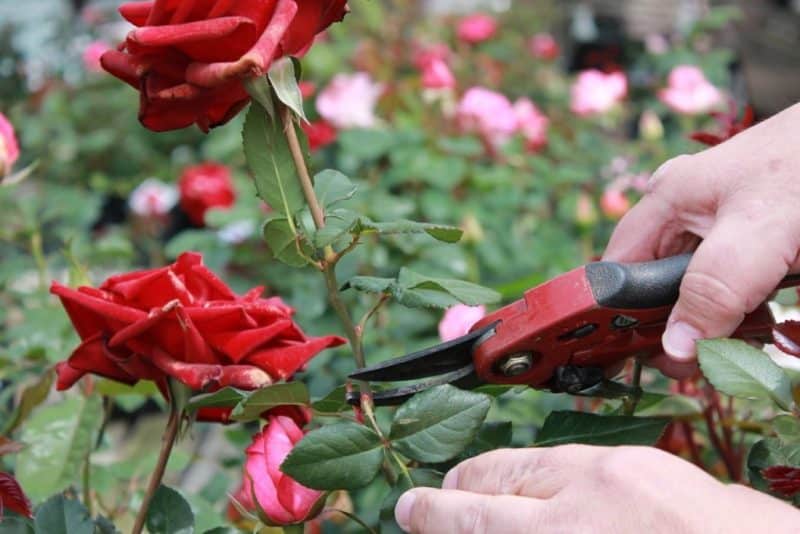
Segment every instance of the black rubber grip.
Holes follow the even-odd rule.
[[[692,256],[690,253],[663,259],[641,263],[623,264],[611,262],[598,262],[587,264],[585,268],[586,275],[597,303],[604,307],[622,309],[638,309],[655,308],[674,304],[678,299],[680,285]]]

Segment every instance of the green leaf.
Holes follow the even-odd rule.
[[[341,289],[344,290],[351,288],[359,291],[371,293],[391,293],[396,286],[396,280],[391,278],[384,278],[364,276],[356,276],[347,281]]]
[[[307,243],[301,238],[299,245],[303,253],[302,255],[298,249],[297,238],[288,219],[281,217],[273,217],[265,222],[263,229],[264,238],[275,258],[288,265],[294,267],[302,267],[308,264],[307,258],[313,253]]]
[[[375,232],[382,235],[405,234],[419,234],[426,233],[437,240],[448,243],[456,243],[461,239],[463,232],[460,228],[447,225],[428,223],[424,223],[407,220],[403,220],[388,222],[375,222],[363,216],[359,222],[358,232],[362,233]]]
[[[389,437],[393,447],[409,458],[424,462],[442,462],[453,458],[465,449],[476,436],[487,414],[491,404],[490,396],[462,390],[451,385],[441,385],[416,395],[399,408],[395,414]]]
[[[379,436],[373,431],[365,426],[350,422],[343,422],[322,427],[307,434],[293,449],[281,466],[281,470],[305,486],[318,490],[355,489],[365,486],[376,476],[383,459],[383,445]]]
[[[190,505],[179,492],[161,484],[154,495],[147,513],[146,524],[149,534],[194,534],[194,515]]]
[[[460,456],[463,459],[470,458],[495,449],[507,447],[511,444],[513,426],[511,421],[504,421],[502,422],[492,422],[484,423],[480,428],[474,440],[467,447]]]
[[[263,412],[275,407],[285,405],[310,405],[309,393],[304,383],[293,382],[270,385],[250,393],[235,407],[231,414],[231,418],[239,422],[258,420]]]
[[[731,396],[748,399],[770,398],[784,410],[789,410],[792,404],[791,386],[788,375],[765,353],[740,340],[722,339],[698,341],[698,358],[701,369],[707,380],[719,391]]]
[[[345,236],[354,233],[354,229],[357,227],[360,216],[356,213],[350,210],[342,209],[334,209],[327,212],[325,220],[326,224],[323,228],[315,232],[313,241],[315,246],[319,248],[323,248],[334,243]]]
[[[288,144],[278,121],[272,121],[261,105],[251,105],[245,123],[243,134],[244,150],[248,165],[254,177],[258,195],[275,210],[287,217],[292,216],[305,206],[305,201]]]
[[[326,211],[337,204],[352,198],[358,189],[356,185],[345,175],[338,171],[330,169],[326,169],[317,174],[314,179],[314,187],[315,193],[320,203]]]
[[[796,443],[785,443],[777,438],[766,438],[754,444],[749,453],[747,459],[748,477],[751,484],[757,489],[764,491],[768,490],[768,485],[761,474],[762,470],[768,467],[776,465],[781,465],[793,467],[800,467],[800,444]]]
[[[17,478],[32,500],[39,500],[63,489],[78,480],[82,466],[93,445],[93,438],[102,421],[102,402],[98,395],[87,397],[69,397],[58,403],[39,408],[26,424],[21,435],[21,441],[28,445],[18,456],[16,471]]]
[[[62,495],[55,495],[42,504],[36,512],[34,527],[36,534],[94,534],[95,524],[84,505],[76,500],[68,499]]]
[[[249,77],[245,78],[244,83],[246,89],[252,98],[265,110],[272,121],[276,120],[275,106],[273,100],[273,91],[271,86],[266,77],[261,76],[259,77]]]
[[[335,414],[349,409],[350,407],[345,398],[346,390],[345,384],[336,388],[327,395],[321,399],[312,403],[312,409],[319,414]]]
[[[4,510],[3,518],[0,522],[0,533],[5,534],[35,534],[34,525],[33,521],[25,517],[16,514],[8,510]]]
[[[111,521],[107,518],[103,516],[97,516],[95,519],[95,529],[94,534],[122,534]]]
[[[186,406],[186,410],[191,411],[195,411],[201,408],[222,408],[233,407],[248,396],[248,392],[229,387],[227,387],[213,393],[196,396],[189,401]]]
[[[603,416],[589,413],[565,411],[554,411],[547,417],[542,428],[537,436],[536,446],[551,446],[569,443],[577,443],[599,445],[652,445],[657,442],[669,421],[665,418],[652,418],[625,416]]]
[[[682,395],[665,395],[646,392],[643,395],[637,406],[636,415],[647,417],[688,417],[702,413],[702,407],[699,401],[696,399]]]
[[[268,72],[268,77],[277,98],[297,115],[307,122],[307,119],[304,112],[302,95],[295,72],[295,68],[293,60],[289,57],[285,57],[274,61]]]
[[[8,435],[15,429],[30,415],[32,411],[46,399],[51,389],[55,374],[51,369],[44,373],[33,383],[25,387],[22,392],[19,403],[8,421],[0,433],[0,435]]]
[[[800,420],[791,415],[779,415],[772,420],[773,429],[782,442],[789,444],[800,444]]]

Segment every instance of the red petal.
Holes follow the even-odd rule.
[[[246,362],[265,370],[272,376],[284,380],[288,379],[304,366],[308,361],[324,349],[340,345],[346,342],[343,338],[335,336],[326,336],[328,337],[312,338],[305,342],[295,342],[290,345],[269,348],[256,351],[246,358]]]
[[[712,134],[704,132],[695,132],[690,135],[691,139],[706,145],[711,146],[715,146],[723,142],[724,140],[722,137]]]
[[[100,61],[103,68],[108,72],[137,89],[140,85],[139,78],[147,69],[149,65],[149,61],[145,58],[139,57],[135,57],[129,54],[115,50],[109,50],[102,55]]]
[[[76,380],[85,374],[91,373],[130,385],[135,384],[138,380],[137,376],[132,376],[118,366],[114,359],[108,357],[110,353],[106,346],[106,342],[101,333],[86,340],[77,347],[66,362],[60,364],[56,367],[58,376],[57,389],[62,390],[72,386]]]
[[[278,336],[285,330],[293,325],[292,320],[280,320],[270,325],[255,329],[232,331],[226,331],[215,333],[207,334],[208,340],[214,347],[227,355],[233,362],[238,363],[254,350],[267,344]]]
[[[800,468],[788,466],[771,466],[762,470],[762,474],[769,484],[771,490],[788,497],[792,497],[800,492]]]
[[[115,326],[133,323],[146,317],[145,313],[132,307],[126,306],[101,298],[86,293],[92,292],[99,293],[92,288],[81,288],[78,292],[57,282],[53,282],[50,292],[59,297],[72,322],[81,338],[85,339],[104,329],[108,325]]]
[[[10,475],[6,473],[0,473],[0,522],[2,518],[3,509],[7,508],[23,516],[32,518],[31,504],[17,481]]]
[[[796,321],[787,321],[777,325],[773,329],[773,337],[775,345],[782,351],[793,356],[800,357],[800,322]]]
[[[130,2],[123,4],[119,7],[119,11],[123,18],[124,18],[135,26],[143,26],[147,21],[147,19],[152,9],[154,2],[150,1],[140,1],[136,2]]]
[[[286,54],[295,55],[299,53],[313,42],[315,36],[335,22],[341,21],[347,12],[347,0],[300,0],[298,4],[298,11],[295,21],[287,32],[282,42],[283,49]]]

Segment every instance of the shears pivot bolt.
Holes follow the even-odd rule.
[[[499,369],[505,376],[510,377],[518,376],[525,373],[530,370],[533,364],[533,357],[531,353],[518,353],[509,356],[499,365]]]

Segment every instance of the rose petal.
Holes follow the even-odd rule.
[[[257,366],[276,378],[285,380],[291,377],[319,352],[327,348],[343,344],[347,341],[337,336],[325,336],[327,337],[311,338],[305,342],[293,342],[289,345],[268,348],[256,351],[246,358],[245,362]]]
[[[21,487],[14,477],[7,473],[0,473],[0,521],[2,521],[2,513],[5,508],[9,509],[20,515],[30,518],[33,518],[31,504]]]
[[[132,376],[119,367],[113,360],[109,359],[104,337],[99,333],[84,341],[76,348],[68,359],[65,366],[63,362],[56,367],[58,377],[57,390],[63,390],[70,387],[85,374],[92,373],[120,382],[130,385],[135,384],[138,380],[137,376]]]

